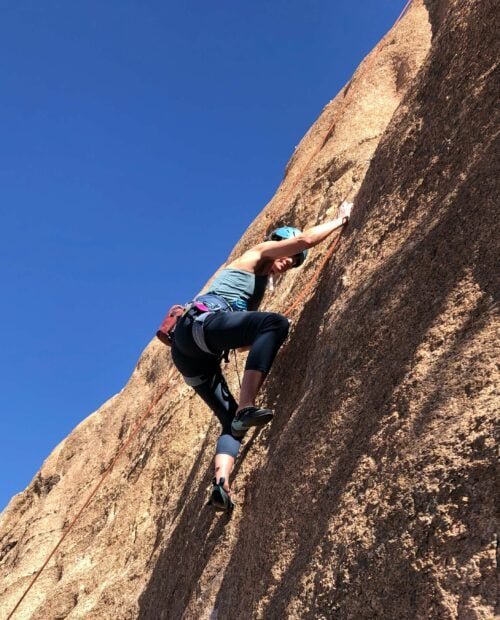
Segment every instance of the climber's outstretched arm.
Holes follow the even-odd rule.
[[[263,260],[273,260],[285,257],[290,257],[317,245],[326,239],[332,233],[343,226],[346,222],[345,218],[337,218],[337,219],[312,227],[293,238],[279,241],[265,241],[253,247],[243,254],[235,263],[251,270]]]

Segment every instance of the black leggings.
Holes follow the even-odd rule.
[[[242,438],[232,437],[231,424],[238,405],[229,390],[220,368],[220,353],[229,349],[251,346],[245,368],[247,370],[257,370],[268,373],[279,348],[288,335],[289,323],[285,317],[277,313],[257,312],[218,312],[208,317],[204,323],[204,332],[206,344],[216,355],[211,355],[198,348],[192,336],[192,319],[188,316],[181,318],[177,323],[172,351],[172,356],[174,363],[186,380],[217,416],[222,426],[222,431],[217,443],[216,454],[228,454],[236,458]]]

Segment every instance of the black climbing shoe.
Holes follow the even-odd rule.
[[[223,487],[225,480],[222,476],[217,484],[215,477],[213,480],[213,485],[208,505],[211,505],[216,511],[225,512],[230,515],[233,511],[235,505],[228,494]]]
[[[262,409],[254,406],[250,406],[242,409],[237,413],[232,422],[231,426],[232,434],[236,437],[242,437],[249,428],[254,427],[261,427],[271,421],[274,415],[272,411],[268,409]]]

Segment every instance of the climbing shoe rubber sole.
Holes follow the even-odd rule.
[[[213,480],[213,485],[208,505],[212,506],[217,512],[225,512],[230,515],[233,512],[235,505],[228,494],[223,487],[225,480],[226,479],[222,477],[217,484],[215,477]]]
[[[242,437],[246,432],[248,430],[253,427],[260,427],[265,425],[273,419],[274,415],[272,411],[268,409],[261,409],[257,407],[246,407],[238,412],[232,422],[231,426],[232,434],[236,437]]]

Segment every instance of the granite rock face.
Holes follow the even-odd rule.
[[[217,427],[216,419],[179,378],[162,343],[150,342],[125,389],[80,424],[53,452],[27,489],[13,498],[0,519],[0,617],[6,618],[141,417],[154,406],[13,617],[27,619],[328,618],[445,618],[482,619],[495,617],[498,514],[495,510],[495,412],[498,407],[498,177],[498,10],[494,0],[414,0],[408,12],[362,63],[349,83],[324,109],[293,154],[278,191],[233,250],[232,257],[259,241],[271,229],[286,222],[305,228],[333,216],[345,197],[355,202],[352,220],[336,253],[327,262],[303,304],[292,313],[292,328],[264,388],[261,401],[277,412],[273,425],[247,438],[235,470],[234,496],[238,506],[231,521],[204,508]],[[284,313],[317,272],[329,242],[312,250],[304,268],[287,273],[263,302],[264,308]],[[231,388],[237,393],[234,363],[226,371]]]

